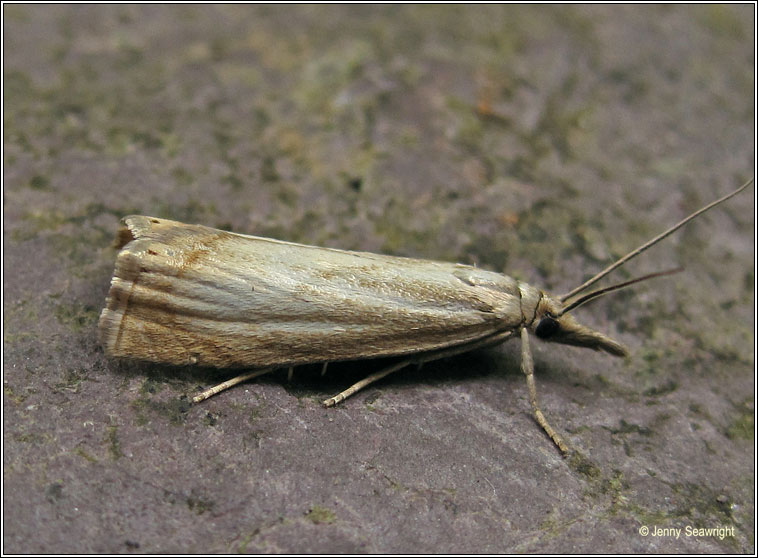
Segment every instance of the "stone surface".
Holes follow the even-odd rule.
[[[336,364],[322,381],[319,365],[299,368],[289,384],[285,370],[190,407],[185,399],[228,373],[108,361],[97,344],[96,327],[116,256],[110,245],[120,217],[134,212],[300,242],[478,264],[561,293],[695,209],[745,181],[754,174],[754,6],[180,6],[4,5],[4,539],[5,553],[240,552],[544,552],[754,553],[754,187],[616,273],[613,281],[682,264],[687,272],[604,298],[575,312],[578,318],[629,345],[628,360],[533,341],[541,403],[553,423],[581,453],[564,461],[531,417],[516,342],[386,378],[333,410],[318,403],[382,363]],[[681,535],[642,536],[641,528],[682,529]],[[731,528],[726,537],[684,531],[688,528]]]

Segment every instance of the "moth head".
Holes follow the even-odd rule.
[[[680,272],[682,268],[653,273],[593,291],[580,296],[583,291],[631,259],[639,255],[659,242],[706,211],[726,201],[740,192],[753,182],[752,178],[735,190],[696,211],[678,223],[632,251],[566,294],[554,297],[543,294],[537,306],[535,317],[529,328],[535,335],[543,340],[591,348],[595,350],[601,350],[617,356],[625,356],[629,353],[624,346],[607,336],[580,324],[569,313],[581,305],[607,293],[618,290],[639,282]]]
[[[604,334],[581,324],[571,314],[566,312],[563,304],[558,300],[544,294],[537,306],[535,317],[530,328],[533,334],[542,340],[547,341],[589,348],[600,351],[604,351],[615,356],[628,356],[628,351],[625,346]]]
[[[537,305],[535,316],[530,328],[538,338],[548,341],[590,348],[604,351],[615,356],[628,356],[628,351],[623,345],[602,333],[582,325],[573,318],[571,311],[584,304],[608,293],[622,289],[634,284],[654,278],[682,272],[683,268],[676,268],[668,270],[649,274],[596,290],[578,297],[570,302],[566,302],[577,294],[576,289],[570,293],[556,297],[551,297],[543,293]]]

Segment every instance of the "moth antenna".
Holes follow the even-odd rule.
[[[654,278],[678,273],[684,270],[683,266],[669,270],[652,273],[639,277],[590,292],[577,299],[567,306],[559,313],[554,317],[558,317],[600,296],[629,286],[633,284],[648,280]]]
[[[698,210],[667,230],[648,241],[636,249],[630,252],[582,284],[569,292],[558,297],[561,302],[563,302],[587,288],[598,281],[617,268],[659,242],[701,214],[729,199],[739,193],[754,181],[753,177],[741,186],[732,192]]]

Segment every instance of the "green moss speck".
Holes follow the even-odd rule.
[[[86,371],[82,369],[77,369],[75,370],[66,370],[63,374],[63,379],[54,386],[58,389],[66,391],[77,392],[80,384],[88,378],[88,375]]]
[[[331,510],[322,506],[314,505],[305,515],[306,519],[307,519],[315,524],[332,524],[336,519],[336,514]]]
[[[14,391],[12,387],[5,385],[4,388],[4,393],[5,397],[17,404],[21,404],[26,400],[27,396],[25,395],[19,394]]]
[[[36,190],[50,190],[50,179],[43,175],[34,175],[29,182],[29,187]]]
[[[76,448],[74,451],[76,454],[83,458],[87,461],[91,463],[95,463],[98,462],[98,459],[87,452],[81,448]]]
[[[748,401],[739,407],[739,416],[728,426],[726,434],[731,439],[753,440],[755,435],[754,432],[754,414],[752,410],[752,401]]]
[[[202,515],[204,513],[213,509],[216,503],[211,500],[207,500],[193,495],[191,495],[186,500],[188,508],[192,511],[198,515]]]
[[[601,469],[594,464],[591,460],[581,453],[577,451],[572,454],[569,461],[569,464],[572,469],[578,473],[591,480],[597,480],[601,478],[602,474]]]
[[[168,419],[171,424],[176,425],[184,424],[188,412],[190,407],[190,401],[184,396],[177,398],[173,398],[166,402],[146,400],[137,400],[141,403],[134,402],[133,407],[137,408],[142,412],[147,408],[163,417]],[[142,413],[143,420],[147,420],[147,416]]]
[[[156,381],[155,379],[149,378],[143,382],[140,388],[140,393],[144,395],[153,394],[159,393],[165,385],[163,382]]]
[[[177,184],[181,186],[186,186],[191,184],[194,182],[194,178],[191,172],[183,167],[179,166],[170,171]]]
[[[134,410],[136,414],[135,420],[136,426],[144,426],[150,422],[149,418],[147,414],[147,410],[149,407],[149,400],[143,398],[139,398],[131,402],[131,406]]]
[[[218,415],[212,414],[214,413],[207,412],[205,416],[203,418],[203,423],[207,426],[211,426],[211,427],[215,426],[218,422]]]
[[[252,539],[260,532],[257,528],[256,530],[243,536],[237,548],[237,554],[247,554],[247,548]]]
[[[71,304],[60,304],[55,307],[54,312],[55,317],[61,324],[69,326],[75,331],[81,331],[82,329],[94,327],[97,322],[99,314],[99,309],[92,306],[79,303]]]
[[[115,425],[111,425],[107,427],[105,438],[109,455],[115,461],[124,456],[121,450],[120,443],[118,436],[118,427]]]
[[[46,500],[51,503],[53,503],[60,499],[63,495],[63,484],[60,482],[55,482],[48,485],[45,491]]]
[[[243,180],[233,173],[229,173],[222,178],[222,182],[229,185],[233,190],[240,190],[243,188],[244,184]]]
[[[702,26],[710,31],[716,36],[730,37],[741,42],[745,37],[745,28],[743,20],[736,11],[734,11],[732,6],[714,4],[701,6],[699,10],[698,20]]]
[[[649,388],[643,392],[643,395],[653,397],[665,395],[674,392],[679,386],[674,380],[670,380],[662,385]]]
[[[23,433],[15,433],[12,438],[16,441],[24,443],[40,444],[44,443],[48,440],[48,436],[39,433],[33,432],[27,432]]]
[[[619,424],[619,427],[614,429],[608,429],[613,434],[624,434],[635,433],[644,436],[649,436],[653,434],[650,428],[641,426],[636,424],[631,424],[622,419]]]

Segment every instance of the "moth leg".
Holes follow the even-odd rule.
[[[369,376],[335,396],[324,401],[323,404],[327,407],[333,406],[343,401],[348,397],[363,388],[393,372],[394,372],[414,363],[421,367],[424,363],[452,356],[475,349],[503,342],[512,336],[514,332],[509,330],[489,335],[477,340],[459,345],[433,351],[404,360],[388,368],[379,371]]]
[[[236,385],[275,370],[275,367],[270,367],[240,375],[215,386],[208,389],[198,394],[192,399],[193,403],[197,403]]]
[[[327,407],[331,407],[345,400],[346,398],[372,383],[381,379],[393,372],[401,369],[413,363],[414,359],[408,359],[395,364],[372,374],[351,386],[337,395],[326,400],[322,403]]]
[[[528,332],[526,328],[521,328],[522,351],[521,358],[521,370],[525,374],[529,392],[530,402],[533,409],[534,416],[538,423],[548,435],[565,456],[570,452],[570,448],[548,422],[539,407],[537,399],[536,388],[534,377],[534,367],[533,360],[529,345],[528,336]]]

